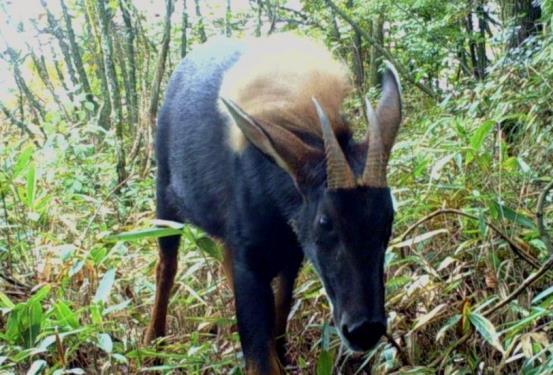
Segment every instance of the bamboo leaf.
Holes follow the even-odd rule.
[[[113,343],[111,338],[109,334],[103,333],[101,333],[97,335],[98,341],[98,347],[108,354],[112,353],[113,347]]]
[[[491,345],[502,353],[504,353],[504,350],[499,340],[499,336],[493,324],[486,318],[482,315],[477,313],[471,312],[469,315],[469,319],[471,323],[484,339],[486,341]]]
[[[36,167],[34,163],[31,163],[28,170],[27,174],[26,189],[26,204],[28,208],[32,208],[34,203],[36,188]]]
[[[498,214],[502,218],[517,224],[525,227],[529,229],[535,230],[536,228],[534,221],[530,218],[523,214],[516,211],[497,201],[492,202],[492,207]]]
[[[442,228],[440,229],[434,230],[417,236],[391,245],[390,248],[395,248],[408,247],[418,243],[421,242],[425,241],[437,235],[444,233],[448,233],[448,229]]]
[[[27,372],[26,375],[35,375],[40,373],[44,369],[47,367],[47,362],[44,360],[40,359],[34,361]]]
[[[106,237],[106,241],[110,242],[125,241],[136,241],[141,239],[150,238],[157,238],[178,235],[182,234],[182,229],[168,228],[149,228],[145,229],[126,232],[118,234],[113,235]]]
[[[106,303],[108,299],[115,280],[115,269],[112,268],[105,273],[100,282],[98,288],[92,302],[102,302]]]
[[[549,296],[553,294],[553,286],[550,286],[550,287],[541,292],[536,296],[532,299],[532,304],[536,304],[537,303]]]
[[[15,306],[15,304],[11,301],[7,295],[5,295],[1,290],[0,293],[0,308],[4,308],[10,310],[14,308]]]
[[[473,134],[470,139],[470,143],[471,147],[475,150],[479,150],[484,142],[485,138],[489,133],[495,124],[495,121],[491,120],[487,120],[481,125],[479,127]]]
[[[447,306],[448,305],[444,303],[437,306],[429,312],[426,314],[418,318],[415,325],[411,331],[412,332],[416,331],[417,330],[427,324],[434,318],[442,312]]]
[[[333,360],[330,352],[326,350],[322,350],[317,361],[316,370],[316,374],[319,375],[332,375]]]

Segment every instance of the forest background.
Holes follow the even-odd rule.
[[[217,245],[196,228],[154,228],[154,162],[152,152],[157,113],[168,77],[178,62],[195,46],[217,36],[245,37],[289,31],[319,39],[350,66],[356,90],[344,108],[361,136],[366,128],[362,106],[364,94],[376,101],[383,59],[389,60],[397,68],[404,85],[404,122],[391,162],[389,179],[396,202],[396,225],[386,259],[389,335],[373,350],[362,355],[348,353],[340,344],[319,280],[308,264],[300,275],[289,325],[289,373],[329,374],[440,373],[452,374],[499,373],[546,374],[553,373],[553,249],[551,244],[553,165],[553,1],[511,0],[241,0],[211,1],[189,0],[141,1],[119,0],[0,0],[0,263],[0,373],[52,374],[165,372],[170,373],[241,373],[241,358],[230,293],[220,267],[221,252]],[[177,231],[184,232],[175,291],[170,304],[169,335],[158,348],[140,344],[153,301],[156,237]]]

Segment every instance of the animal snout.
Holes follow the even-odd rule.
[[[371,320],[367,318],[360,319],[350,322],[345,322],[341,328],[344,336],[353,350],[360,351],[365,351],[373,348],[386,331],[386,323],[385,319]]]

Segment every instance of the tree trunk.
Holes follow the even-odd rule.
[[[71,56],[70,49],[65,40],[65,36],[60,27],[56,19],[53,15],[48,8],[45,0],[41,0],[41,3],[46,12],[47,18],[48,27],[49,31],[58,41],[59,46],[64,58],[67,69],[73,86],[77,87],[79,84],[72,62]]]
[[[156,68],[156,74],[152,85],[149,109],[150,125],[152,131],[156,126],[156,119],[160,94],[161,83],[162,83],[169,48],[171,33],[171,15],[173,11],[173,7],[172,0],[165,0],[166,8],[164,23],[164,29],[161,47]]]
[[[36,71],[41,80],[48,91],[61,112],[64,114],[64,118],[68,121],[72,120],[67,111],[61,100],[57,94],[54,86],[50,78],[46,65],[45,61],[44,56],[39,57],[29,48],[31,51],[31,57]]]
[[[353,42],[351,46],[352,60],[353,64],[354,82],[355,86],[359,93],[363,93],[364,77],[363,55],[361,35],[357,30],[353,30]],[[348,9],[353,7],[353,0],[348,0],[347,5]]]
[[[486,69],[488,64],[488,60],[486,52],[486,30],[488,29],[486,15],[483,2],[481,0],[476,9],[477,17],[478,15],[479,33],[479,37],[477,42],[478,64],[478,69],[480,78],[483,79],[486,77]]]
[[[77,43],[70,16],[64,0],[60,0],[63,16],[65,22],[66,30],[71,50],[71,56],[78,74],[79,78],[82,88],[85,93],[92,94],[91,88],[89,82],[83,63],[80,49]]]
[[[257,0],[256,2],[257,6],[257,19],[255,33],[256,37],[261,37],[262,21],[262,5],[261,0]]]
[[[411,76],[406,68],[398,62],[390,52],[383,46],[375,41],[373,37],[362,28],[348,15],[338,7],[330,0],[325,0],[326,3],[357,32],[369,43],[375,47],[396,69],[399,74],[430,97],[434,99],[438,99],[438,94],[429,87],[418,81],[412,76]]]
[[[198,17],[197,26],[199,37],[201,43],[205,43],[207,40],[207,36],[205,31],[204,22],[203,15],[202,17],[200,6],[200,2],[199,0],[195,0],[195,8],[196,16]]]
[[[172,0],[165,0],[165,6],[166,8],[164,20],[164,30],[161,45],[161,49],[159,53],[154,80],[152,84],[149,108],[149,130],[146,134],[150,138],[146,140],[148,143],[148,150],[144,166],[140,175],[144,176],[148,171],[152,157],[153,149],[153,136],[157,124],[156,120],[159,102],[161,85],[163,79],[171,35],[171,15],[173,11],[173,5]],[[196,0],[196,10],[199,11],[199,5]]]
[[[232,34],[231,20],[232,18],[231,5],[231,0],[227,0],[226,4],[225,23],[225,35],[229,38]]]
[[[539,22],[541,17],[541,9],[539,3],[533,0],[500,0],[501,10],[501,16],[504,25],[508,25],[511,31],[507,44],[507,49],[513,49],[522,45],[526,39],[533,35],[537,34],[542,31],[543,27],[541,23]]]
[[[122,14],[126,32],[126,40],[125,47],[127,58],[128,84],[130,93],[127,105],[131,124],[135,127],[138,125],[138,94],[137,89],[136,66],[134,42],[135,40],[135,33],[129,9],[130,5],[128,0],[120,0],[119,3]]]
[[[58,59],[57,54],[53,45],[51,43],[50,47],[51,59],[53,63],[56,73],[57,77],[65,92],[68,96],[71,101],[73,101],[73,96],[66,84],[65,77],[61,68],[61,65]]]
[[[370,87],[376,87],[379,83],[379,78],[378,69],[382,61],[382,55],[374,45],[371,45],[370,51],[369,70],[368,78]],[[384,17],[380,12],[372,21],[372,36],[376,42],[383,46],[384,43]]]
[[[187,53],[187,45],[188,41],[187,39],[188,19],[188,15],[187,4],[186,0],[183,0],[183,7],[181,31],[181,43],[180,47],[181,51],[181,58],[185,57]]]
[[[35,111],[35,115],[39,118],[43,120],[45,117],[46,112],[36,97],[27,84],[23,77],[20,69],[21,61],[16,51],[10,47],[6,48],[6,52],[9,57],[14,73],[14,77],[16,84],[30,104],[31,108]],[[38,119],[37,123],[41,121]]]
[[[124,92],[125,106],[127,111],[127,115],[126,124],[134,124],[134,121],[132,119],[133,115],[132,94],[133,90],[131,87],[128,68],[127,63],[128,59],[125,58],[125,53],[122,46],[121,39],[119,34],[113,34],[112,39],[115,53],[114,56],[115,63],[119,66],[120,78],[121,76],[124,88]],[[110,28],[113,30],[116,26],[112,21]]]
[[[108,85],[108,92],[104,94],[110,98],[111,106],[115,114],[115,133],[117,142],[116,149],[117,190],[121,187],[126,178],[125,154],[123,138],[123,117],[122,113],[120,92],[115,69],[113,51],[113,46],[110,34],[111,17],[106,8],[105,0],[97,0],[97,10],[100,23],[100,32],[105,74]]]
[[[16,118],[1,101],[0,104],[0,109],[4,114],[10,121],[10,122],[18,128],[23,132],[27,134],[32,141],[37,147],[41,146],[37,139],[35,135],[24,122]]]
[[[472,8],[471,8],[465,20],[465,25],[468,37],[470,57],[471,61],[471,66],[474,78],[480,80],[482,76],[479,69],[480,65],[478,57],[478,52],[476,38],[474,34],[474,29],[472,17]]]

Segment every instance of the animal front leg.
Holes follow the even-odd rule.
[[[287,321],[293,301],[293,293],[295,281],[304,256],[299,255],[290,260],[289,264],[279,274],[276,279],[275,312],[275,329],[276,347],[281,363],[286,364],[286,335]]]
[[[283,373],[275,347],[274,330],[275,315],[274,310],[274,298],[269,278],[264,277],[258,272],[249,269],[235,266],[234,279],[234,285],[238,327],[243,351],[246,363],[246,374],[251,375],[277,375]]]

